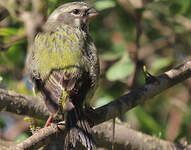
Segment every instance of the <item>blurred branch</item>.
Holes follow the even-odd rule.
[[[9,14],[9,13],[7,9],[3,8],[4,9],[0,10],[0,21],[1,21],[10,15]]]
[[[140,44],[140,40],[142,33],[142,28],[143,28],[142,24],[143,14],[143,10],[136,8],[144,8],[147,3],[148,5],[149,1],[141,0],[117,0],[117,1],[122,8],[133,17],[136,24],[136,34],[135,47],[132,47],[129,52],[131,58],[134,64],[134,70],[131,75],[128,79],[128,83],[127,81],[128,87],[130,87],[132,89],[134,85],[136,78],[136,77],[138,73],[142,68],[142,63],[139,58],[138,56],[139,54]]]
[[[44,119],[48,118],[49,114],[49,113],[43,102],[37,98],[32,97],[21,94],[16,93],[12,91],[8,91],[6,90],[0,89],[0,111],[6,111],[15,113],[21,115],[26,115],[31,116],[37,118]]]
[[[0,139],[0,146],[1,150],[7,150],[9,147],[14,145],[18,143],[10,141],[7,141]]]
[[[115,127],[116,132],[115,139],[115,149],[125,150],[126,149],[140,149],[151,150],[155,149],[160,150],[185,150],[186,148],[171,142],[165,141],[158,138],[147,135],[129,128],[128,128],[123,124],[116,123],[116,129]],[[52,124],[51,126],[43,128],[38,131],[33,135],[23,142],[18,144],[18,145],[11,148],[12,149],[16,150],[25,149],[35,149],[39,148],[44,145],[49,143],[50,141],[57,140],[65,135],[65,126],[63,125],[58,125],[58,127]],[[106,122],[104,123],[99,125],[93,128],[93,133],[98,145],[96,146],[99,147],[105,148],[107,149],[111,149],[112,137],[112,123],[110,122]]]
[[[172,42],[173,44],[174,38],[173,34],[172,36],[168,36],[165,38],[159,39],[151,43],[147,44],[146,45],[141,47],[139,50],[138,58],[141,60],[144,60],[145,59],[152,54],[157,50],[159,50],[164,47],[171,44]]]
[[[189,89],[191,88],[186,87],[186,85],[179,88],[177,89],[179,90],[174,90],[171,98],[170,103],[171,110],[169,114],[168,124],[167,125],[166,132],[166,136],[165,136],[167,140],[174,141],[177,137],[179,134],[180,129],[181,131],[182,122],[184,115],[184,113],[189,111],[187,107],[190,99],[190,94]]]
[[[149,55],[154,54],[154,51],[159,50],[164,47],[170,47],[175,44],[176,35],[171,24],[163,19],[161,19],[159,15],[157,15],[150,10],[152,9],[148,7],[148,8],[144,10],[143,15],[144,16],[142,16],[144,20],[150,20],[152,23],[152,27],[158,30],[163,37],[151,42],[150,44],[150,42],[144,46],[141,46],[139,50],[138,58],[145,61],[147,56],[151,56]],[[142,28],[145,29],[147,28],[145,23],[141,24],[143,25]],[[148,34],[144,29],[143,31],[146,36]]]
[[[115,149],[125,150],[129,149],[130,150],[157,150],[184,150],[185,146],[184,148],[179,145],[175,144],[174,143],[159,139],[159,138],[147,135],[130,128],[127,128],[124,124],[120,123],[116,123],[115,130]],[[106,122],[102,124],[94,127],[93,130],[98,136],[97,143],[100,143],[101,145],[105,145],[107,141],[107,145],[112,145],[110,144],[112,141],[112,123],[110,122]]]
[[[140,13],[136,13],[136,39],[135,41],[136,47],[132,49],[130,49],[130,56],[134,63],[135,68],[134,69],[133,73],[131,75],[128,80],[128,85],[131,89],[132,88],[135,82],[135,81],[137,74],[140,70],[140,68],[143,66],[139,65],[142,63],[139,63],[140,61],[138,57],[139,51],[138,51],[140,47],[140,40],[142,33],[142,12],[138,12]]]
[[[191,30],[191,20],[190,19],[185,17],[181,15],[176,15],[175,18],[174,18],[177,23],[181,24],[184,28],[184,30],[189,31]]]
[[[122,8],[127,12],[136,20],[137,20],[137,18],[135,10],[133,6],[130,2],[129,0],[117,0],[117,1]]]

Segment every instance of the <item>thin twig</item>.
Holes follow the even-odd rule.
[[[140,48],[140,40],[142,33],[142,12],[138,12],[140,13],[137,13],[136,18],[136,41],[135,39],[136,48],[132,50],[130,50],[130,56],[133,62],[135,67],[133,72],[129,78],[128,81],[128,86],[131,88],[133,88],[137,75],[137,73],[141,70],[139,69],[143,66],[140,66],[139,59],[138,60],[139,51],[138,51]]]

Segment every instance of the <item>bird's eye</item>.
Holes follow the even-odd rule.
[[[80,10],[79,9],[75,9],[71,12],[76,15],[80,14]]]

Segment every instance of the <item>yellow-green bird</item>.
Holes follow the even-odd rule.
[[[45,103],[49,110],[53,114],[61,113],[65,114],[66,124],[67,133],[65,139],[65,150],[69,150],[76,146],[76,142],[79,141],[89,150],[95,148],[95,143],[92,137],[90,128],[84,114],[84,107],[92,97],[97,87],[99,76],[99,62],[97,50],[88,32],[88,24],[91,19],[98,15],[98,12],[87,4],[83,2],[73,2],[71,3],[67,3],[57,8],[49,17],[44,27],[43,32],[37,34],[35,38],[27,59],[27,67],[31,75],[32,81],[34,82],[36,90],[41,92]]]

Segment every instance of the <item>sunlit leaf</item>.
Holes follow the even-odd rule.
[[[100,57],[105,61],[110,61],[118,59],[123,56],[123,55],[125,51],[125,45],[123,44],[118,45],[116,44],[112,44],[112,49],[109,51],[107,51],[101,54]]]
[[[157,58],[152,64],[151,72],[154,73],[165,67],[169,66],[173,61],[173,59],[171,56],[170,58],[168,57],[164,58]]]
[[[107,72],[106,71],[106,76],[108,80],[112,81],[124,79],[128,77],[132,72],[134,68],[134,66],[132,60],[128,57],[124,57],[124,58],[117,62],[109,68]]]
[[[146,112],[140,107],[136,107],[135,111],[138,119],[139,119],[140,122],[144,127],[145,128],[148,130],[150,130],[150,132],[155,134],[157,135],[162,132],[163,134],[164,130],[163,129],[155,120],[150,114]]]
[[[17,32],[18,34],[18,29],[14,28],[0,28],[0,35],[3,36],[11,36],[16,34]]]
[[[116,5],[115,1],[111,0],[99,0],[101,1],[97,1],[94,3],[94,7],[99,11],[103,11],[102,10],[115,7]]]
[[[96,101],[96,105],[95,103],[96,107],[98,107],[102,106],[108,103],[112,100],[113,100],[113,97],[109,95],[106,95],[106,96],[98,98]]]
[[[17,137],[15,141],[17,142],[21,142],[28,138],[29,136],[25,133],[20,134],[18,137]]]

